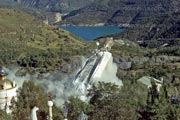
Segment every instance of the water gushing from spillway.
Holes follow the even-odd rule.
[[[81,99],[85,101],[87,99],[86,96],[86,95],[88,91],[92,86],[93,85],[98,83],[99,81],[104,82],[110,82],[115,84],[119,86],[121,86],[123,85],[121,80],[118,79],[116,75],[117,69],[117,67],[115,63],[113,63],[113,59],[112,55],[109,51],[111,46],[109,45],[113,41],[109,41],[102,49],[96,49],[93,55],[89,57],[81,68],[76,75],[75,78],[72,83],[73,83],[73,86],[76,90]]]
[[[115,63],[113,63],[113,59],[111,53],[109,52],[99,52],[98,54],[91,56],[93,57],[88,58],[84,65],[77,74],[75,79],[73,80],[73,84],[77,91],[81,94],[86,93],[88,88],[92,86],[93,84],[97,84],[99,81],[102,82],[110,82],[115,84],[119,86],[121,86],[123,85],[121,80],[120,80],[116,77],[117,67]]]
[[[20,69],[19,68],[14,66],[9,68],[4,68],[5,70],[8,74],[8,79],[13,80],[15,80],[18,86],[21,87],[24,81],[27,80],[32,80],[38,84],[42,84],[45,88],[45,90],[52,92],[56,97],[55,99],[56,105],[62,105],[66,99],[67,101],[69,96],[77,96],[81,98],[83,100],[87,100],[86,94],[88,93],[88,89],[92,87],[92,85],[97,84],[99,81],[104,82],[110,82],[115,84],[119,86],[123,85],[121,80],[116,76],[117,68],[116,64],[114,62],[113,64],[113,59],[112,55],[109,51],[109,44],[106,44],[102,49],[98,49],[89,57],[85,60],[81,60],[82,64],[82,65],[76,74],[65,74],[59,71],[52,73],[43,74],[41,80],[39,77],[38,79],[38,74],[32,75],[27,74],[23,76],[16,76],[16,72]]]

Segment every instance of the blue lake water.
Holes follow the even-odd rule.
[[[116,26],[61,26],[59,27],[70,32],[81,38],[85,40],[91,40],[104,36],[113,34],[121,32],[125,29],[124,28]]]

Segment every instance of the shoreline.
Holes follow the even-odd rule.
[[[128,28],[132,26],[130,24],[126,24],[112,25],[108,25],[104,23],[99,23],[97,24],[80,24],[76,25],[72,24],[65,24],[53,25],[56,27],[63,26],[64,27],[69,26],[82,27],[98,27],[111,26],[116,26],[117,27]]]

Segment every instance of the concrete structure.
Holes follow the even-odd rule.
[[[93,80],[99,80],[102,76],[103,71],[105,70],[106,66],[111,58],[112,56],[113,55],[109,52],[99,52],[100,57],[101,55],[101,61],[100,59],[99,63],[94,71],[94,72],[92,76],[93,81],[90,82],[96,82]]]
[[[50,100],[48,101],[49,113],[49,120],[53,120],[53,116],[52,111],[53,102]]]
[[[49,20],[47,19],[43,21],[43,23],[49,25]]]
[[[6,80],[6,75],[3,69],[2,68],[1,66],[0,69],[0,109],[6,111],[7,113],[11,113],[11,109],[9,107],[11,104],[11,100],[14,98],[15,101],[17,98],[17,94],[16,90],[17,92],[17,87],[16,83],[11,81],[7,79]]]
[[[157,87],[157,91],[159,92],[161,87],[162,87],[163,81],[163,79],[159,80],[152,77],[146,76],[143,77],[137,80],[140,82],[146,85],[147,85],[148,88],[152,87],[152,82],[154,82]]]
[[[55,23],[57,23],[61,21],[62,20],[61,13],[56,13],[55,16]]]
[[[97,83],[99,82],[97,81],[101,81],[105,78],[102,77],[106,76],[103,74],[107,73],[108,70],[108,69],[112,70],[112,73],[108,73],[110,75],[107,77],[112,76],[115,78],[109,78],[109,81],[106,82],[111,82],[119,86],[123,86],[123,85],[122,81],[117,78],[116,75],[117,69],[111,68],[113,65],[113,58],[111,52],[110,54],[111,47],[113,44],[113,39],[111,38],[107,40],[103,47],[99,49],[95,49],[94,53],[86,60],[84,64],[81,68],[76,75],[74,81],[73,79],[73,84],[78,91],[83,94],[87,91],[87,89],[91,88],[91,86]],[[96,43],[98,48],[99,44],[99,43]],[[85,98],[82,98],[82,99],[83,100]],[[85,96],[80,96],[83,97],[84,97]],[[117,79],[119,80],[116,80]]]
[[[67,118],[68,110],[67,103],[66,100],[64,104],[63,105],[62,111],[63,109],[62,113],[63,111],[64,120],[69,120]]]

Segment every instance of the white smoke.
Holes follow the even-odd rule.
[[[24,81],[32,79],[33,76],[32,76],[28,74],[27,74],[24,76],[16,76],[17,71],[21,68],[18,67],[16,66],[12,66],[8,68],[3,67],[3,68],[8,75],[7,74],[7,78],[13,81],[15,81],[18,87],[21,87]]]
[[[113,63],[113,59],[112,56],[107,64],[106,68],[105,69],[102,74],[101,78],[97,81],[97,82],[101,81],[99,82],[112,83],[118,85],[118,86],[122,86],[123,84],[121,80],[116,76],[117,71],[117,67],[116,63]]]
[[[71,82],[69,81],[71,80],[73,75],[62,74],[61,72],[55,72],[50,74],[50,73],[45,74],[41,75],[44,77],[40,78],[42,79],[38,78],[38,73],[34,75],[26,74],[22,76],[16,76],[17,72],[20,68],[16,66],[12,66],[8,68],[3,67],[3,68],[8,75],[7,74],[7,79],[11,80],[16,82],[17,86],[20,87],[22,86],[24,81],[33,80],[35,83],[40,84],[44,86],[45,90],[48,90],[45,92],[50,92],[57,97],[55,97],[55,102],[58,106],[63,104],[65,99],[66,101],[67,99],[70,95],[73,95],[72,91],[68,91],[70,92],[68,93],[63,89],[66,87],[70,87],[70,83],[69,86],[68,86],[67,82]]]
[[[75,76],[75,74],[65,74],[59,71],[57,71],[53,73],[49,73],[41,75],[42,76],[41,80],[39,77],[39,73],[32,75],[26,73],[25,75],[21,76],[16,76],[17,72],[20,68],[16,66],[12,66],[8,68],[4,68],[5,72],[8,74],[7,77],[8,79],[13,80],[17,83],[18,87],[21,87],[24,81],[31,80],[33,80],[35,83],[43,85],[47,91],[45,92],[50,92],[54,94],[56,97],[55,96],[55,101],[56,105],[60,106],[61,105],[65,102],[64,101],[68,100],[68,97],[74,95],[80,95],[81,97],[85,97],[84,99],[86,99],[86,92],[88,91],[85,91],[85,93],[78,94],[79,91],[73,86],[72,81],[74,80]],[[116,75],[117,69],[117,67],[115,63],[113,63],[112,56],[111,58],[106,66],[105,71],[104,69],[103,73],[100,79],[95,82],[102,81],[107,83],[108,82],[114,83],[118,85],[122,85],[122,84],[121,80],[118,79]],[[85,63],[85,59],[81,59],[82,65]],[[84,87],[82,83],[77,83],[81,85],[78,86]],[[77,73],[78,71],[74,72]]]

